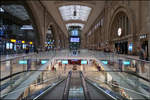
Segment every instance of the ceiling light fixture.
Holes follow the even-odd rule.
[[[68,30],[70,26],[80,26],[82,30],[84,26],[84,24],[78,23],[68,23],[67,25],[66,23],[66,27]]]

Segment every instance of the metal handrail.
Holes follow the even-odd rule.
[[[140,59],[136,58],[128,57],[131,55],[126,55],[128,56],[119,54],[111,53],[104,53],[110,55],[111,54],[121,57],[123,57],[129,59],[140,61],[148,63],[150,63],[150,61]]]
[[[84,90],[85,100],[91,100],[91,98],[87,87],[83,73],[80,71],[80,76],[82,80],[82,85]]]
[[[72,72],[73,71],[69,71],[68,76],[66,82],[65,88],[64,89],[63,98],[61,99],[66,100],[68,99],[69,92],[70,84],[70,83]]]
[[[94,81],[91,80],[86,78],[85,80],[97,89],[104,95],[106,96],[108,100],[118,100],[116,99],[123,100],[128,100],[124,98],[125,97],[119,96],[122,98],[117,98],[111,95],[104,91],[101,87],[97,86],[97,84],[93,84],[92,82]]]
[[[66,79],[62,79],[56,82],[53,82],[56,84],[51,85],[51,84],[45,88],[45,91],[44,91],[37,96],[32,99],[34,100],[39,99],[41,97],[45,94],[52,89],[65,80]]]
[[[28,55],[16,56],[11,58],[5,59],[0,60],[0,62],[8,61],[11,60],[19,58],[31,56],[36,54],[30,54]]]

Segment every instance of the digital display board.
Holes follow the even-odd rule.
[[[70,42],[80,42],[80,38],[70,38]]]
[[[88,64],[87,60],[81,60],[81,64]]]
[[[78,30],[72,30],[71,32],[71,36],[78,36]]]
[[[68,64],[68,60],[62,60],[62,64]]]

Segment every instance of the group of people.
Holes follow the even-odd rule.
[[[26,53],[27,55],[30,51],[30,50],[29,46],[26,46],[25,54]],[[38,50],[35,46],[34,48],[34,53],[35,51],[38,55]]]

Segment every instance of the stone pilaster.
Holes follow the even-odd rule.
[[[149,61],[150,59],[150,13],[149,11],[148,18],[148,26],[147,24],[148,28],[147,26],[148,30],[149,33],[148,34],[148,40],[149,38],[148,42],[148,46],[149,56]],[[150,0],[148,5],[149,7],[150,10]]]

